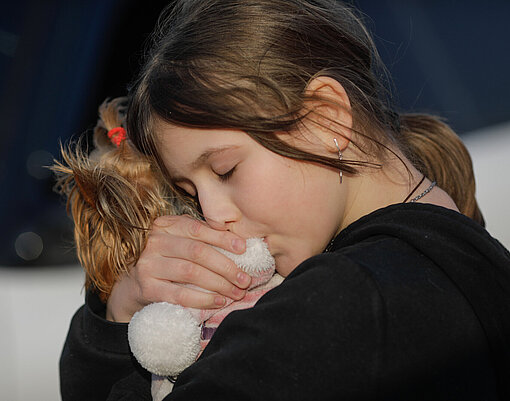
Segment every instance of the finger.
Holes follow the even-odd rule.
[[[246,240],[229,231],[222,231],[210,228],[205,222],[186,216],[162,216],[154,221],[154,226],[164,229],[168,233],[180,236],[184,236],[204,242],[241,255],[246,249]]]
[[[233,261],[215,249],[210,245],[203,242],[187,238],[164,235],[160,233],[150,236],[147,244],[160,255],[168,258],[183,259],[201,266],[223,277],[231,283],[240,288],[244,289],[248,287],[251,281],[251,277],[240,269]]]
[[[237,287],[220,275],[204,267],[187,260],[172,258],[162,258],[153,265],[153,273],[155,278],[168,281],[185,284],[192,284],[203,289],[217,293],[236,300],[244,298],[246,291]]]
[[[213,293],[208,293],[195,289],[182,286],[168,281],[158,280],[157,284],[158,288],[156,291],[159,295],[159,296],[156,302],[166,302],[192,308],[203,309],[214,309],[223,307],[226,303],[226,298],[221,295]]]

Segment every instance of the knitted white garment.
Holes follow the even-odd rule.
[[[269,251],[266,243],[260,238],[250,238],[246,240],[246,251],[241,255],[232,253],[223,249],[217,247],[213,247],[235,262],[237,266],[250,275],[255,275],[258,273],[270,270],[274,266],[275,262]]]
[[[161,303],[152,303],[133,315],[128,327],[128,338],[131,350],[138,362],[147,370],[157,375],[164,376],[176,376],[195,361],[200,351],[200,339],[201,329],[200,324],[188,309],[161,301]],[[274,268],[274,259],[270,254],[266,243],[261,238],[251,238],[246,241],[247,248],[245,253],[241,255],[234,254],[219,248],[215,248],[231,259],[243,270],[253,276]]]

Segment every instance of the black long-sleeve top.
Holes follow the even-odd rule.
[[[251,309],[230,314],[219,327],[200,359],[180,375],[172,393],[164,400],[435,400],[509,400],[510,393],[510,254],[479,225],[461,214],[437,206],[422,204],[398,204],[381,209],[356,221],[337,235],[330,252],[312,257],[301,264],[279,286],[268,293]],[[150,400],[150,377],[136,363],[129,352],[125,325],[107,322],[101,316],[105,308],[95,297],[89,296],[86,305],[79,310],[73,319],[61,359],[61,387],[64,400]]]

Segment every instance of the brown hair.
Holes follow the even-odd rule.
[[[474,180],[470,158],[463,144],[448,126],[436,117],[425,115],[399,115],[393,110],[386,87],[385,70],[373,42],[358,13],[349,6],[335,0],[177,0],[164,10],[154,31],[144,66],[132,87],[127,118],[128,135],[138,150],[154,159],[165,172],[154,133],[156,119],[184,126],[241,129],[266,148],[285,157],[322,164],[340,169],[346,173],[356,173],[360,166],[378,166],[367,161],[338,159],[312,154],[291,146],[278,139],[274,132],[292,130],[307,116],[302,113],[305,102],[313,98],[305,94],[306,85],[315,77],[326,76],[336,79],[346,89],[351,105],[354,131],[367,140],[362,145],[356,144],[368,156],[367,160],[384,160],[390,144],[396,144],[420,170],[450,194],[462,212],[484,224],[474,196]]]
[[[148,230],[154,219],[160,215],[181,213],[188,210],[169,196],[170,192],[159,172],[148,159],[133,148],[129,141],[125,140],[117,148],[107,136],[108,131],[123,124],[126,105],[126,97],[103,102],[99,109],[100,117],[94,131],[94,150],[89,154],[85,151],[82,140],[61,148],[63,161],[55,163],[52,169],[57,175],[57,190],[67,196],[67,207],[74,220],[74,233],[78,258],[86,273],[86,288],[98,291],[103,301],[107,299],[115,282],[123,272],[127,272],[130,266],[137,261],[145,246]]]

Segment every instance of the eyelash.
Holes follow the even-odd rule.
[[[181,193],[181,195],[189,199],[190,199],[198,204],[198,196],[196,195],[194,196],[190,194],[185,190],[179,186],[175,186],[177,190]],[[230,170],[224,174],[216,174],[222,182],[227,182],[232,176],[237,166],[237,165]]]
[[[220,180],[220,181],[225,182],[229,180],[232,176],[237,166],[234,166],[233,168],[224,174],[217,174]]]

